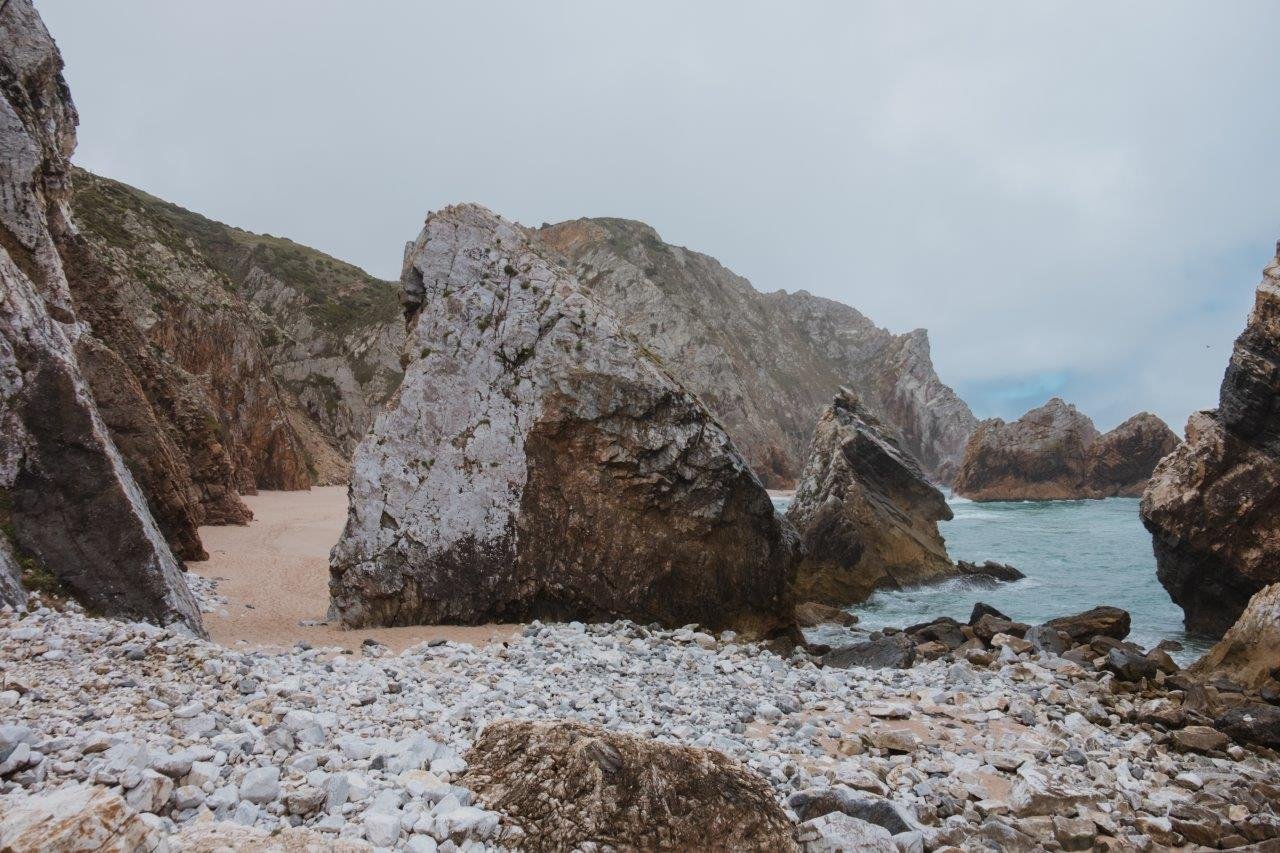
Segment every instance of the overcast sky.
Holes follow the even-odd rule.
[[[765,291],[803,289],[849,303],[894,331],[928,327],[937,371],[983,416],[1014,417],[1056,393],[1076,403],[1106,429],[1141,408],[1156,411],[1179,432],[1190,410],[1215,405],[1220,377],[1280,231],[1279,2],[839,2],[835,3],[655,2],[215,2],[36,0],[68,63],[66,72],[81,118],[78,163],[230,224],[293,238],[390,278],[398,276],[403,243],[415,236],[427,211],[455,201],[477,201],[526,224],[604,214],[645,220],[669,240],[713,255]]]

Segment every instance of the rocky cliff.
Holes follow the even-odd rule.
[[[1011,424],[998,418],[982,421],[969,439],[953,487],[957,494],[979,501],[1068,500],[1140,495],[1156,463],[1179,444],[1176,435],[1155,415],[1141,412],[1106,434],[1099,434],[1092,421],[1070,404],[1056,397],[1041,407],[1032,410]]]
[[[77,316],[65,268],[75,261],[61,253],[76,237],[67,204],[77,116],[61,72],[62,59],[29,0],[10,0],[0,6],[0,424],[0,520],[7,540],[0,560],[7,597],[13,597],[14,565],[23,571],[23,581],[56,586],[102,612],[202,630],[198,607],[139,487],[116,448],[80,366],[87,327]]]
[[[73,212],[81,235],[67,247],[68,272],[77,309],[92,326],[95,343],[84,354],[106,421],[176,550],[187,559],[203,556],[195,527],[202,523],[241,523],[251,516],[238,496],[261,488],[296,489],[346,480],[350,452],[401,375],[398,360],[403,334],[394,286],[315,251],[283,239],[241,231],[201,217],[128,186],[77,170],[73,176]]]
[[[864,600],[877,588],[899,588],[935,580],[957,573],[936,523],[953,517],[943,494],[927,481],[917,465],[859,404],[852,391],[843,388],[819,420],[795,496],[785,516],[799,531],[806,550],[797,570],[796,601],[815,601],[844,606]]]
[[[1141,503],[1142,520],[1153,536],[1159,580],[1183,611],[1187,628],[1220,635],[1239,617],[1251,597],[1266,585],[1280,580],[1280,246],[1275,260],[1266,268],[1247,326],[1236,342],[1221,386],[1218,410],[1193,414],[1187,424],[1186,441],[1157,467]]]
[[[756,471],[771,486],[791,485],[804,464],[813,426],[833,394],[843,385],[849,385],[935,479],[949,479],[976,420],[966,405],[936,376],[931,361],[927,335],[922,329],[900,336],[879,328],[853,308],[800,291],[764,294],[709,256],[665,243],[649,225],[623,219],[581,219],[543,227],[533,232],[535,239],[555,252],[597,300],[611,309],[638,340],[667,364],[685,386],[696,393],[721,420]]]
[[[332,555],[330,588],[334,613],[349,626],[518,620],[539,617],[731,626],[761,635],[790,625],[793,543],[762,486],[715,419],[574,277],[544,256],[518,228],[477,205],[460,205],[433,214],[406,253],[403,298],[410,312],[405,380],[355,454],[348,523]]]

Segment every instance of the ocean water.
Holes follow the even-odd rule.
[[[1014,565],[1028,576],[1023,581],[979,587],[961,579],[900,591],[882,591],[850,611],[857,614],[863,627],[903,626],[943,615],[966,621],[975,602],[984,600],[1016,620],[1034,624],[1103,604],[1125,608],[1132,616],[1131,640],[1147,648],[1166,638],[1180,641],[1186,649],[1173,655],[1185,664],[1212,646],[1212,639],[1187,634],[1183,629],[1181,609],[1173,603],[1157,579],[1150,536],[1140,522],[1137,499],[1115,498],[1095,501],[1015,502],[976,503],[952,495],[948,500],[955,518],[938,526],[952,558],[979,562],[989,559]],[[777,497],[775,504],[782,510],[790,500]]]

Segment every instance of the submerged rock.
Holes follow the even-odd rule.
[[[957,571],[961,574],[977,580],[985,579],[992,582],[1012,582],[1026,578],[1025,574],[1013,566],[988,560],[980,564],[961,560],[956,565]]]
[[[1218,643],[1193,666],[1194,671],[1208,677],[1225,676],[1247,688],[1255,688],[1280,676],[1280,582],[1264,588],[1253,596],[1244,612]]]
[[[1246,328],[1237,340],[1221,386],[1218,410],[1193,414],[1188,422],[1186,442],[1159,464],[1143,497],[1141,512],[1144,524],[1152,534],[1159,580],[1183,611],[1187,628],[1221,636],[1243,612],[1251,597],[1268,584],[1280,581],[1280,246],[1276,258],[1266,269]]]
[[[75,145],[76,113],[61,73],[62,59],[29,0],[13,0],[0,8],[0,160],[0,325],[0,514],[14,550],[43,585],[54,583],[100,611],[202,631],[198,605],[186,585],[179,566],[103,422],[78,362],[77,341],[87,332],[75,313],[59,247],[74,233],[67,210],[69,157]]]
[[[528,849],[578,849],[587,844],[617,846],[630,849],[794,851],[791,825],[764,778],[716,750],[673,745],[575,722],[498,721],[487,725],[466,757],[468,768],[461,780],[489,808],[500,812],[524,832],[521,847]]]
[[[479,206],[462,204],[433,214],[407,251],[403,283],[410,327],[405,380],[355,454],[348,523],[332,555],[330,588],[334,613],[348,626],[516,620],[533,617],[608,619],[618,617],[674,625],[694,622],[764,634],[791,626],[794,535],[779,517],[763,487],[712,415],[567,274],[535,249],[519,228]]]
[[[806,550],[797,570],[797,596],[840,605],[860,602],[878,587],[899,588],[941,579],[956,573],[936,524],[953,516],[942,493],[926,480],[915,462],[861,405],[851,391],[843,388],[818,422],[799,486],[785,516],[799,531]]]
[[[1178,445],[1177,436],[1156,416],[1146,412],[1135,415],[1107,434],[1099,434],[1092,421],[1070,404],[1056,397],[1040,408],[1033,409],[1011,424],[997,418],[981,422],[970,438],[953,486],[956,493],[977,501],[1068,500],[1140,495],[1157,463]]]

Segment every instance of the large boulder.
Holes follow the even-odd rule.
[[[503,721],[487,725],[466,757],[469,767],[460,780],[486,807],[501,812],[525,833],[520,846],[533,850],[579,849],[587,843],[628,850],[736,850],[787,851],[796,849],[791,824],[764,778],[719,751],[664,743],[576,722]]]
[[[953,486],[956,493],[976,501],[1066,500],[1140,495],[1157,463],[1178,445],[1177,437],[1157,416],[1146,412],[1135,415],[1107,434],[1099,434],[1092,421],[1070,404],[1056,397],[1040,408],[1033,409],[1011,424],[997,418],[981,422],[970,438]]]
[[[115,789],[76,783],[70,783],[59,788],[33,795],[20,791],[0,800],[0,849],[8,853],[43,853],[47,851],[102,851],[106,853],[134,853],[167,849],[164,833],[157,826],[144,820]]]
[[[1174,601],[1182,607],[1188,629],[1221,635],[1237,620],[1253,595],[1267,585],[1280,581],[1280,246],[1276,258],[1266,269],[1246,328],[1237,340],[1221,386],[1218,410],[1193,414],[1188,422],[1186,442],[1159,464],[1143,497],[1141,512],[1144,524],[1152,534],[1158,577]]]
[[[348,627],[547,618],[615,619],[737,628],[761,636],[791,626],[794,539],[761,485],[716,420],[566,272],[532,246],[520,228],[476,205],[460,205],[432,214],[418,239],[407,247],[403,285],[409,325],[406,378],[355,454],[347,527],[332,554],[330,587],[334,614]]]
[[[198,606],[133,477],[109,435],[79,366],[76,343],[87,331],[75,314],[59,248],[74,232],[67,210],[69,158],[75,144],[76,113],[61,73],[61,56],[29,0],[12,0],[0,7],[0,515],[17,555],[40,576],[55,578],[66,590],[100,612],[202,630]]]
[[[841,389],[816,426],[805,468],[786,517],[799,531],[806,550],[797,570],[797,596],[840,606],[865,600],[876,587],[899,588],[928,582],[957,574],[936,523],[953,517],[943,494],[926,480],[916,463],[863,407],[849,389]]]
[[[1246,688],[1255,688],[1272,679],[1280,676],[1280,582],[1264,588],[1252,597],[1244,612],[1218,643],[1203,657],[1193,665],[1193,671],[1208,676],[1224,676]]]

